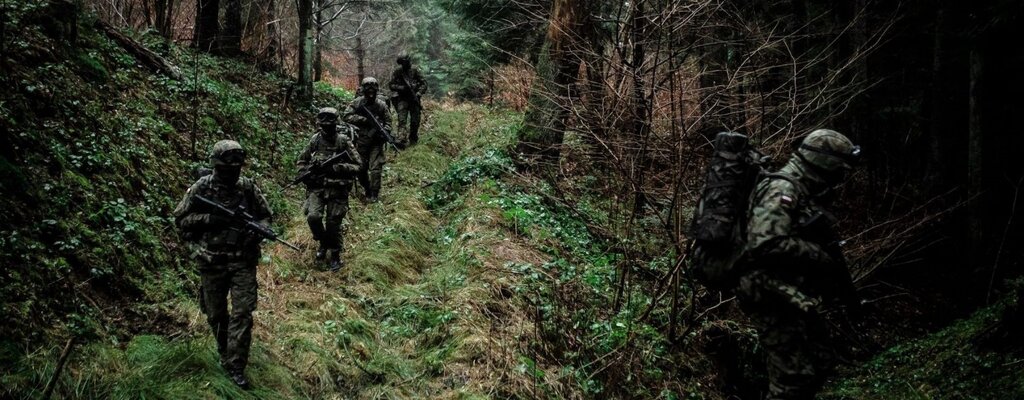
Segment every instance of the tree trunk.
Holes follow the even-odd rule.
[[[224,31],[221,36],[219,53],[224,55],[235,56],[242,54],[241,48],[242,30],[243,29],[241,18],[242,7],[241,0],[225,0],[225,8]]]
[[[355,54],[357,62],[357,88],[361,83],[365,76],[365,50],[363,47],[363,42],[361,36],[356,36],[356,43]]]
[[[197,10],[196,15],[194,35],[194,44],[197,49],[208,52],[214,49],[215,42],[219,33],[218,17],[219,7],[219,0],[197,0],[196,3]]]
[[[579,32],[582,20],[587,17],[587,0],[555,0],[552,4],[551,15],[547,32],[536,66],[536,78],[533,82],[523,126],[518,135],[517,152],[527,158],[526,167],[536,169],[557,168],[560,156],[560,149],[564,135],[571,87],[574,83],[578,72],[579,60],[572,52],[574,48],[573,32]]]
[[[970,260],[972,268],[975,272],[982,272],[987,264],[985,237],[984,231],[985,227],[984,220],[986,212],[984,197],[984,178],[983,161],[984,149],[983,145],[982,110],[980,106],[982,89],[984,84],[982,72],[983,64],[983,59],[979,49],[971,49],[969,61],[970,69],[968,137],[968,185],[967,189],[968,201],[968,226],[970,250]]]
[[[284,66],[284,60],[278,58],[283,56],[283,52],[280,52],[281,42],[276,15],[276,4],[275,0],[268,0],[264,10],[264,17],[268,42],[265,55],[264,68],[269,69],[276,69]]]
[[[629,168],[633,172],[632,180],[634,200],[633,215],[638,216],[642,214],[646,204],[646,197],[643,190],[645,174],[647,143],[649,105],[645,91],[644,66],[646,58],[646,50],[645,45],[647,25],[645,16],[644,0],[635,0],[634,5],[634,10],[631,20],[631,41],[633,46],[630,66],[632,74],[633,86],[633,101],[632,128],[635,140],[638,145],[638,150],[635,156],[633,168]]]
[[[314,45],[315,51],[313,63],[313,81],[318,82],[322,80],[323,64],[322,50],[323,44],[323,11],[322,7],[318,7],[318,9],[314,16],[315,17],[314,22],[315,29],[314,40]]]
[[[948,14],[948,4],[945,0],[936,5],[932,48],[932,64],[930,92],[930,121],[929,134],[928,171],[927,181],[933,193],[940,193],[946,190],[948,173],[945,168],[946,163],[946,127],[949,122],[948,116],[953,114],[950,106],[955,104],[950,98],[951,89],[948,62],[948,30],[951,25]]]
[[[173,0],[155,0],[154,5],[154,27],[159,34],[167,40],[171,40],[171,27],[172,29],[171,19],[173,12],[174,4]]]
[[[147,66],[154,71],[161,73],[173,79],[178,80],[183,79],[179,69],[164,58],[133,39],[120,33],[117,29],[101,19],[97,19],[94,24],[97,29],[103,32],[136,58],[140,62]]]
[[[322,49],[318,40],[315,46],[315,51],[313,71],[313,81],[318,82],[322,80],[323,76],[323,58]]]
[[[306,105],[311,104],[313,91],[312,71],[314,50],[313,9],[312,0],[298,0],[299,37],[297,94],[298,100]]]

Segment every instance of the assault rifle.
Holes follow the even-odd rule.
[[[306,182],[314,178],[322,176],[328,172],[334,165],[341,161],[343,157],[347,155],[348,151],[346,150],[311,166],[304,172],[294,179],[287,185],[283,188],[286,190],[300,183]]]
[[[392,146],[396,152],[401,150],[397,146],[397,142],[390,132],[383,125],[366,107],[365,105],[360,105],[359,109],[360,113],[369,118],[374,122],[379,131],[384,137],[385,141]]]
[[[264,239],[270,239],[281,243],[296,251],[301,251],[298,247],[282,239],[268,227],[256,221],[255,217],[248,213],[242,205],[233,210],[217,202],[197,194],[196,199],[212,208],[220,214],[230,219],[235,223],[244,229],[252,232]]]
[[[403,72],[401,75],[404,85],[405,83],[406,90],[410,93],[415,104],[418,109],[422,109],[422,106],[420,96],[416,93],[405,74]]]

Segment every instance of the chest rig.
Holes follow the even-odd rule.
[[[345,133],[345,126],[339,126],[337,135],[334,143],[329,143],[324,137],[322,133],[318,134],[311,153],[311,161],[314,163],[321,163],[330,158],[349,149],[346,145],[350,139]],[[340,186],[352,183],[352,179],[341,174],[331,171],[324,175],[324,179],[320,186],[324,187],[331,186]],[[351,163],[352,161],[350,154],[342,158],[344,162]]]
[[[241,230],[231,226],[224,226],[209,231],[203,234],[202,240],[209,255],[227,260],[243,258],[245,252],[248,238]],[[221,204],[230,209],[235,209],[242,207],[247,210],[251,210],[254,202],[251,193],[251,183],[247,178],[242,178],[232,187],[215,182],[211,176],[206,176],[199,194]],[[213,210],[202,210],[206,212],[213,213]]]

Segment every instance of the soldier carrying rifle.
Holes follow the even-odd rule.
[[[247,155],[237,141],[223,139],[214,145],[209,158],[213,167],[212,174],[202,176],[189,189],[174,211],[175,220],[199,265],[201,278],[200,304],[214,333],[221,363],[235,384],[248,389],[249,383],[244,374],[248,360],[252,334],[253,319],[252,314],[256,306],[257,294],[256,268],[261,257],[260,244],[265,238],[279,240],[268,227],[272,216],[269,204],[253,180],[240,175]],[[229,293],[231,304],[230,313],[228,307]]]
[[[306,184],[307,192],[304,210],[313,238],[320,244],[315,258],[320,261],[329,258],[330,271],[337,271],[345,265],[341,255],[343,248],[342,222],[349,208],[348,201],[353,182],[361,170],[362,160],[351,138],[356,128],[346,124],[339,125],[338,110],[329,107],[320,109],[317,117],[319,131],[313,135],[308,145],[300,155],[297,164],[301,172],[297,180]]]
[[[419,69],[413,66],[410,55],[402,52],[397,59],[397,63],[401,66],[393,71],[388,87],[391,92],[391,103],[395,108],[398,118],[398,136],[403,145],[417,144],[422,107],[421,98],[427,91],[427,83]]]

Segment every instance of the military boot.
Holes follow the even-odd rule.
[[[367,202],[370,203],[375,203],[379,202],[378,191],[370,191],[367,197]]]
[[[243,369],[232,369],[229,374],[232,381],[238,386],[244,390],[248,390],[250,388],[250,384],[245,375]]]
[[[316,261],[321,261],[325,259],[327,252],[327,251],[325,247],[321,242],[315,256]]]
[[[330,259],[331,259],[329,268],[331,272],[336,272],[340,270],[345,266],[345,262],[341,259],[340,250],[331,251],[331,255]]]

